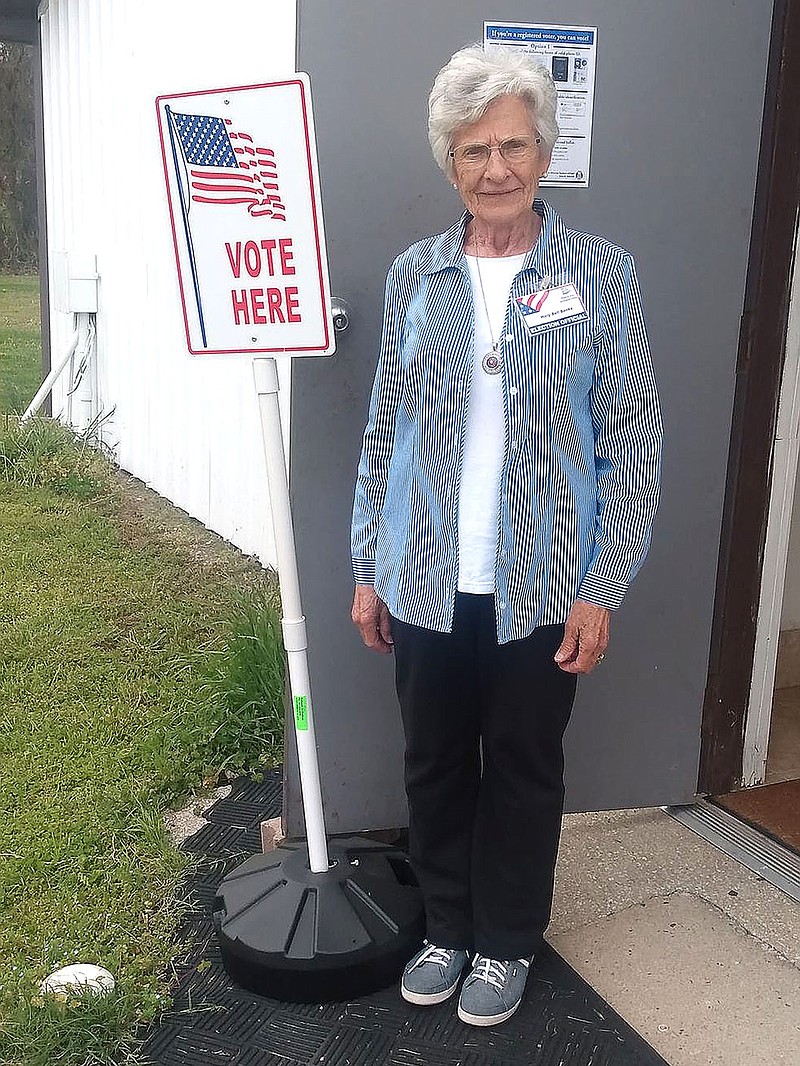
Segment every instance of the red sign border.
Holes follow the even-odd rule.
[[[188,352],[194,355],[237,355],[259,353],[326,352],[330,345],[329,321],[325,292],[325,274],[323,266],[317,207],[317,190],[314,180],[314,171],[312,159],[305,82],[297,77],[280,81],[169,94],[162,94],[156,97],[155,103],[173,241]],[[192,349],[184,289],[184,284],[173,205],[172,191],[164,137],[161,106],[162,102],[200,96],[282,86],[295,86],[299,87],[303,118],[306,155],[317,258],[317,265],[325,343],[318,346],[234,349]]]

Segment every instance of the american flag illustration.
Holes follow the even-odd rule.
[[[268,217],[281,221],[286,221],[286,209],[281,199],[275,156],[273,149],[256,146],[250,134],[231,129],[232,121],[213,116],[179,113],[168,109],[186,166],[189,189],[189,208],[192,203],[223,204],[243,204],[252,217]]]
[[[551,290],[545,289],[538,292],[535,292],[526,296],[517,298],[517,301],[523,311],[539,312],[541,309]]]

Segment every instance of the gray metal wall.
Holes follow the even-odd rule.
[[[384,274],[393,257],[416,238],[445,228],[460,213],[460,202],[431,160],[425,133],[427,93],[435,73],[455,49],[481,36],[483,19],[598,26],[598,62],[590,188],[546,193],[570,225],[606,235],[636,254],[664,410],[666,440],[662,504],[649,560],[612,623],[612,643],[602,669],[582,681],[567,741],[567,809],[597,809],[688,801],[694,796],[730,426],[738,332],[744,292],[772,9],[772,0],[633,0],[479,4],[472,0],[437,2],[300,0],[299,63],[312,77],[333,291],[352,301],[355,321],[333,360],[295,363],[292,420],[292,480],[300,569],[311,643],[310,658],[327,816],[332,831],[403,824],[402,739],[392,689],[392,663],[362,649],[348,618],[353,581],[349,569],[348,530],[353,481],[377,350]],[[287,785],[289,830],[302,827],[296,775],[291,760]]]
[[[35,0],[4,0],[0,5],[0,41],[28,44],[36,44],[38,37],[38,29]]]

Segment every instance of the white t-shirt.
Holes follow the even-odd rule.
[[[494,592],[498,529],[499,486],[505,450],[505,428],[502,373],[489,374],[482,367],[483,357],[492,350],[492,336],[498,343],[498,352],[502,361],[505,346],[503,329],[511,284],[526,258],[524,254],[497,258],[480,258],[480,278],[477,257],[467,255],[472,285],[475,320],[475,347],[473,359],[471,390],[467,418],[458,507],[458,591],[485,594]]]

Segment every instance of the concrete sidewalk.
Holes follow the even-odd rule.
[[[800,908],[793,900],[657,808],[565,816],[552,920],[547,936],[556,949],[673,1066],[798,1066],[800,1062]]]

